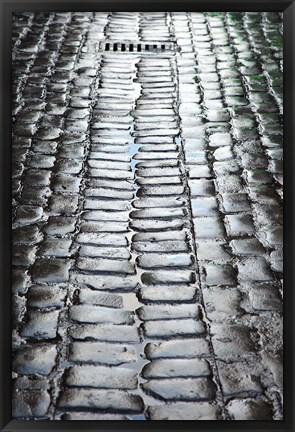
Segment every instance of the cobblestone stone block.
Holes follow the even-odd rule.
[[[128,215],[126,212],[122,211],[106,211],[100,210],[94,211],[85,211],[82,216],[84,220],[91,221],[95,221],[106,222],[110,221],[114,222],[118,221],[120,223],[128,222]]]
[[[279,294],[278,288],[271,284],[261,284],[251,287],[249,292],[249,296],[254,310],[261,311],[275,311],[281,310],[282,306],[282,301]]]
[[[12,412],[13,417],[18,419],[25,418],[42,417],[47,414],[50,403],[50,396],[48,392],[43,390],[17,390],[14,392]]]
[[[166,255],[162,254],[150,253],[148,254],[142,254],[138,259],[138,263],[139,267],[144,268],[172,267],[176,268],[181,267],[188,267],[193,264],[193,260],[192,256],[185,254],[172,254]]]
[[[272,414],[270,406],[267,402],[253,399],[246,399],[242,400],[238,399],[234,399],[228,403],[227,408],[232,420],[268,420],[272,419]]]
[[[125,325],[103,324],[84,324],[80,325],[73,325],[69,327],[69,334],[73,339],[82,340],[93,340],[114,342],[129,343],[136,343],[140,342],[140,339],[138,330],[136,327]]]
[[[62,146],[60,150],[59,155],[61,158],[72,159],[83,159],[84,157],[84,147],[79,144],[72,144],[72,142],[70,146],[66,145]]]
[[[197,253],[199,260],[214,261],[216,262],[221,261],[228,261],[231,259],[231,255],[227,252],[226,248],[227,244],[225,242],[217,240],[205,239],[207,240],[197,240]]]
[[[212,216],[208,217],[197,217],[193,219],[196,232],[199,238],[223,238],[225,233],[224,234],[224,229],[222,224],[219,218]]]
[[[245,194],[224,193],[223,195],[222,193],[222,204],[225,212],[228,213],[235,213],[239,212],[248,211],[251,209],[249,202],[247,200],[247,195]]]
[[[189,169],[189,178],[192,179],[211,179],[213,176],[208,166],[206,165],[198,165],[196,166],[191,166]]]
[[[132,324],[134,321],[133,314],[129,311],[122,310],[113,308],[90,305],[76,305],[70,306],[69,311],[69,316],[71,320],[79,322],[92,323],[102,323],[125,324]]]
[[[205,333],[206,329],[204,322],[200,321],[196,321],[192,319],[188,319],[176,320],[171,319],[167,320],[146,321],[143,325],[143,330],[146,337],[151,338],[158,338],[162,337],[166,338],[171,336],[176,337],[182,336],[183,337],[187,337],[198,334],[199,335]]]
[[[265,254],[265,250],[259,241],[254,237],[253,238],[245,239],[241,239],[231,240],[230,245],[235,255],[250,256],[264,255]]]
[[[170,319],[189,318],[193,318],[198,319],[200,314],[198,305],[166,305],[162,304],[164,305],[144,306],[140,307],[137,311],[139,318],[144,321],[155,321],[159,319]]]
[[[23,337],[37,339],[41,340],[46,339],[52,339],[56,337],[58,319],[59,311],[45,311],[29,310],[28,315],[29,321],[24,327],[21,333]]]
[[[262,228],[261,238],[261,242],[267,247],[282,247],[283,245],[283,229],[282,225],[278,225],[271,227],[268,229]]]
[[[220,176],[232,174],[239,172],[239,167],[236,161],[234,160],[230,161],[217,161],[213,163],[213,170],[215,174],[217,177]]]
[[[174,185],[171,185],[167,186],[147,186],[141,187],[140,191],[136,195],[140,197],[145,196],[153,196],[151,197],[160,196],[175,196],[182,195],[184,191],[183,186]]]
[[[18,350],[13,360],[13,370],[17,373],[23,375],[49,375],[49,374],[55,366],[55,362],[57,354],[56,346],[47,344],[36,344],[32,345],[27,345]]]
[[[254,209],[256,217],[258,223],[262,225],[278,224],[282,224],[282,213],[281,208],[277,205],[276,205],[275,205],[253,204]]]
[[[36,154],[31,157],[30,164],[30,168],[38,168],[43,169],[41,168],[47,169],[51,168],[54,166],[55,158],[54,156]]]
[[[193,302],[194,297],[196,293],[197,289],[196,287],[183,285],[177,286],[169,285],[171,286],[141,286],[138,295],[141,302],[146,303],[156,303],[161,302],[166,303],[170,302],[172,303]]]
[[[225,361],[228,360],[237,360],[246,356],[252,356],[256,354],[255,346],[253,341],[251,337],[251,329],[246,326],[229,324],[230,325],[222,324],[211,324],[212,341],[213,345],[217,358]]]
[[[215,147],[226,146],[230,146],[232,145],[232,141],[231,137],[229,133],[215,133],[209,136],[209,146],[214,148]]]
[[[193,283],[195,280],[195,276],[193,272],[182,270],[177,270],[177,272],[161,271],[155,272],[148,272],[142,273],[141,278],[143,284],[150,285],[166,284],[173,283],[171,284]]]
[[[75,229],[75,218],[71,217],[54,216],[50,216],[48,220],[47,224],[44,230],[47,235],[52,236],[63,236],[70,233],[73,233]]]
[[[194,378],[180,379],[176,378],[174,379],[167,379],[163,380],[159,379],[150,381],[147,383],[142,384],[143,389],[150,394],[163,400],[174,401],[172,400],[191,401],[200,401],[213,399],[215,396],[215,385],[209,378],[200,378],[192,379]]]
[[[196,198],[191,200],[192,211],[193,217],[212,216],[217,214],[218,212],[217,202],[216,202],[215,198],[210,197],[204,197],[200,198]]]
[[[176,168],[167,166],[169,167],[162,166],[151,168],[146,167],[146,168],[138,166],[137,171],[137,173],[140,178],[159,177],[167,177],[176,176],[176,178],[179,174],[179,169],[175,167]]]
[[[163,406],[150,406],[148,409],[148,417],[152,420],[218,420],[218,410],[217,406],[206,402],[202,403],[180,402],[176,402],[174,403],[170,403]]]
[[[65,303],[66,291],[56,286],[38,285],[34,285],[29,288],[27,295],[27,300],[28,306],[38,308],[63,307]]]
[[[283,347],[283,324],[281,318],[281,314],[278,312],[274,312],[260,316],[253,316],[252,320],[252,324],[259,333],[260,336],[259,343],[262,349],[273,355],[281,355]]]
[[[43,216],[43,209],[40,207],[36,206],[24,205],[20,205],[17,209],[15,223],[18,225],[29,225],[35,222],[42,220]]]
[[[34,282],[43,283],[54,283],[67,282],[69,277],[69,271],[71,267],[71,262],[68,260],[60,258],[49,259],[43,258],[38,258],[35,262],[31,272],[32,274],[32,278]]]
[[[62,159],[58,161],[55,166],[58,172],[63,172],[66,174],[78,174],[81,172],[82,168],[82,161],[74,159]]]
[[[50,189],[48,187],[38,186],[35,187],[29,186],[24,185],[22,191],[22,201],[27,203],[30,204],[36,205],[43,206],[47,203],[47,200],[51,193]]]
[[[99,292],[95,291],[85,288],[84,288],[79,291],[78,297],[79,295],[79,302],[81,303],[98,305],[115,308],[122,308],[123,306],[123,299],[121,295],[104,293]]]
[[[78,193],[79,191],[81,179],[72,175],[68,174],[56,174],[52,182],[52,188],[54,192],[63,192]]]
[[[251,235],[255,233],[255,230],[252,217],[248,214],[238,214],[236,215],[227,215],[225,216],[226,228],[228,235],[233,237],[237,237],[245,235]]]
[[[134,274],[135,270],[134,269],[134,264],[125,261],[115,260],[102,259],[88,258],[80,258],[77,263],[77,268],[84,271],[97,273],[104,272],[116,273],[129,274]]]
[[[272,274],[268,267],[266,262],[264,258],[258,257],[253,258],[246,258],[237,263],[238,271],[238,278],[242,281],[269,281],[274,279]]]
[[[136,233],[132,238],[133,243],[140,245],[144,242],[162,242],[158,244],[164,244],[168,241],[181,241],[183,242],[187,240],[188,236],[187,232],[185,230],[177,231],[177,232],[167,230],[169,231],[150,232],[144,233]]]
[[[91,287],[95,289],[105,291],[130,292],[134,291],[137,284],[137,282],[134,278],[126,276],[108,275],[99,274],[95,275],[87,274],[76,274],[72,276],[73,283],[83,284]]]
[[[155,219],[162,218],[167,219],[178,218],[184,216],[185,213],[183,209],[173,209],[167,208],[169,209],[163,208],[159,208],[155,209],[151,209],[137,210],[130,213],[130,217],[134,218],[135,219],[150,219],[148,218]]]
[[[84,203],[84,209],[89,210],[105,210],[110,211],[108,210],[119,211],[126,211],[129,209],[130,205],[126,202],[122,201],[115,202],[110,200],[106,201],[102,201],[98,199],[86,199]]]
[[[192,197],[204,196],[208,196],[211,197],[214,192],[214,185],[212,180],[200,179],[193,179],[188,181],[188,183]]]
[[[82,388],[80,389],[67,389],[62,395],[59,402],[59,407],[62,408],[95,408],[99,410],[108,411],[139,413],[143,411],[144,406],[141,397],[137,395],[128,394],[123,390],[104,390],[92,389],[91,391]]]
[[[109,367],[89,365],[85,365],[81,366],[76,366],[70,367],[70,369],[66,371],[66,386],[83,387],[106,388],[119,389],[135,389],[137,386],[137,372],[130,369],[119,367]]]
[[[69,357],[70,361],[79,363],[83,362],[88,363],[93,363],[114,365],[118,365],[126,363],[134,363],[137,359],[137,355],[135,347],[131,345],[111,343],[91,342],[75,342],[70,344],[69,353]]]
[[[128,245],[128,241],[126,237],[126,236],[119,234],[108,234],[88,233],[81,233],[77,235],[76,241],[82,244],[85,244],[101,246],[112,246],[116,247],[121,246],[126,246]]]
[[[177,231],[178,230],[182,230],[185,225],[183,220],[181,219],[175,219],[170,221],[164,220],[157,220],[153,219],[153,220],[136,220],[131,223],[130,226],[134,231],[143,231],[151,232],[156,231],[173,230]]]
[[[38,248],[30,246],[24,245],[16,245],[18,246],[13,246],[12,251],[12,265],[18,267],[24,267],[28,268],[29,267],[34,263],[36,255],[37,249]]]
[[[233,154],[230,146],[224,146],[215,150],[213,154],[216,161],[217,160],[226,160],[233,159]]]
[[[235,274],[234,268],[228,264],[207,264],[204,266],[205,276],[205,281],[206,285],[228,286],[232,286],[236,285]]]
[[[124,180],[131,179],[132,177],[131,171],[127,170],[116,170],[100,169],[90,168],[88,171],[88,175],[89,177],[100,178],[104,178],[116,180]]]
[[[218,368],[221,384],[224,394],[226,398],[230,398],[235,395],[241,397],[254,397],[258,395],[262,394],[263,390],[260,380],[261,371],[258,365],[239,363],[229,364],[218,362]]]
[[[236,174],[232,174],[228,175],[222,175],[218,176],[215,180],[216,184],[216,187],[219,193],[223,194],[226,193],[237,193],[242,191],[242,183],[240,177]]]
[[[47,238],[42,244],[39,250],[39,255],[48,256],[64,257],[68,257],[71,255],[70,252],[70,248],[72,241],[70,240],[65,239]]]
[[[133,197],[133,192],[127,191],[119,191],[115,189],[99,188],[90,188],[85,191],[85,194],[87,197],[98,198],[118,199],[123,200],[131,200]]]
[[[182,241],[175,241],[171,240],[171,241],[167,240],[167,241],[160,242],[162,241],[155,242],[157,241],[136,242],[132,245],[132,249],[136,250],[138,252],[150,253],[154,252],[189,252],[189,246],[186,242]]]
[[[144,366],[142,373],[143,377],[147,379],[156,378],[162,378],[185,377],[197,377],[210,376],[211,372],[207,361],[205,360],[174,360],[166,359],[164,360],[156,360]]]
[[[242,298],[241,292],[235,288],[219,288],[211,287],[203,290],[204,301],[206,306],[206,311],[209,318],[214,321],[221,322],[227,319],[231,319],[244,313],[240,305]]]
[[[65,215],[70,215],[74,214],[77,210],[78,206],[78,197],[74,195],[56,194],[57,195],[52,195],[49,199],[49,207],[51,212],[60,214]]]

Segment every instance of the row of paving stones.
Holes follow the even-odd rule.
[[[141,276],[138,297],[145,305],[137,310],[138,316],[143,322],[142,327],[145,340],[151,340],[145,347],[145,353],[150,362],[143,368],[142,377],[147,380],[143,385],[144,391],[155,398],[148,410],[150,420],[176,419],[216,419],[220,415],[216,402],[216,385],[212,375],[212,358],[207,337],[207,328],[202,316],[202,307],[199,301],[199,291],[195,273],[196,262],[193,246],[187,184],[182,157],[182,150],[178,137],[180,132],[177,108],[177,84],[175,78],[174,60],[167,58],[142,59],[138,64],[138,81],[141,86],[141,93],[134,111],[134,136],[138,151],[133,157],[137,161],[135,174],[138,187],[137,198],[133,203],[135,210],[131,213],[133,229],[138,232],[132,238],[133,242],[132,246],[138,256],[137,261]]]
[[[279,149],[280,144],[266,146],[263,125],[266,118],[273,124],[271,140],[279,136],[280,117],[266,117],[267,113],[281,113],[279,84],[280,52],[272,47],[281,28],[276,14],[264,14],[261,24],[257,15],[171,14],[164,14],[83,14],[24,14],[16,22],[15,66],[16,80],[14,155],[16,166],[14,173],[15,218],[14,223],[14,308],[16,329],[14,336],[15,405],[14,416],[18,418],[93,419],[257,419],[280,418],[281,367],[280,298],[280,245],[269,243],[270,231],[280,228],[280,219],[264,224],[264,218],[280,212],[281,183],[278,169],[281,153],[266,151]],[[175,60],[168,56],[155,58],[96,54],[100,39],[117,39],[119,26],[127,34],[149,40],[155,25],[162,41],[174,35],[182,52]],[[261,83],[255,68],[247,73],[239,43],[228,43],[234,32],[251,42],[247,46],[267,77],[267,87],[253,90],[246,82]],[[258,149],[264,158],[264,171],[272,176],[263,191],[245,175],[257,159]],[[273,96],[270,112],[257,97],[258,92],[266,99]],[[264,57],[256,38],[256,26],[266,51]],[[267,68],[260,65],[271,56],[273,61]],[[261,209],[262,195],[269,205]],[[269,242],[264,242],[260,233],[264,233]]]
[[[107,13],[95,17],[91,14],[63,14],[23,14],[15,18],[16,28],[22,27],[21,40],[16,40],[14,52],[14,72],[16,84],[13,113],[15,117],[13,143],[13,191],[15,200],[13,226],[13,267],[14,317],[15,329],[13,337],[14,354],[14,388],[13,415],[17,418],[53,418],[63,367],[64,351],[68,349],[64,323],[67,318],[67,305],[71,303],[74,290],[68,283],[70,270],[77,250],[73,241],[81,211],[81,189],[83,185],[85,151],[88,146],[87,135],[89,119],[93,104],[92,95],[97,84],[96,76],[99,70],[95,50],[95,40],[103,37],[103,31],[107,21]]]
[[[191,193],[191,202],[205,311],[210,323],[210,331],[227,415],[235,419],[281,418],[282,388],[282,307],[281,288],[282,266],[282,238],[273,242],[268,237],[282,228],[281,185],[278,172],[274,172],[272,155],[282,161],[280,113],[282,109],[278,96],[273,100],[274,94],[270,83],[252,89],[248,82],[258,85],[266,77],[269,70],[277,70],[280,77],[280,64],[260,42],[260,14],[223,14],[193,15],[189,20],[176,14],[173,18],[178,43],[182,49],[183,54],[178,60],[181,128]],[[275,123],[275,143],[266,140],[273,129],[266,127],[265,118]],[[189,94],[194,94],[191,107],[181,103],[182,95],[185,101]],[[255,40],[256,50],[254,54],[248,38]],[[268,24],[272,15],[263,18]],[[276,31],[280,23],[275,20],[274,26]]]
[[[91,124],[90,143],[85,181],[83,213],[76,241],[80,246],[76,263],[76,271],[72,273],[70,281],[79,288],[75,304],[69,308],[69,319],[76,322],[69,326],[68,331],[71,340],[69,360],[77,365],[69,367],[65,374],[65,386],[59,402],[59,411],[74,411],[65,415],[66,419],[89,418],[98,418],[93,413],[93,407],[108,412],[107,419],[125,419],[125,413],[140,415],[144,408],[142,398],[136,393],[138,386],[138,355],[136,347],[140,345],[141,339],[135,313],[129,306],[126,295],[136,298],[134,292],[137,283],[135,263],[130,250],[130,226],[129,215],[134,194],[133,174],[130,168],[130,130],[133,119],[131,114],[134,104],[133,76],[135,72],[135,58],[130,56],[119,59],[103,55],[100,71],[100,86],[97,92],[97,102],[94,106]],[[129,26],[133,26],[133,20],[128,20]],[[115,23],[121,19],[116,17]]]

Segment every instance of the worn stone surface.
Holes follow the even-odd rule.
[[[38,344],[31,345],[33,346],[27,345],[21,348],[17,353],[14,359],[13,364],[14,369],[18,374],[25,375],[49,375],[55,365],[57,353],[56,347],[54,345]]]
[[[109,367],[89,365],[85,365],[81,366],[72,366],[66,373],[66,384],[71,387],[87,387],[102,388],[125,389],[133,389],[137,387],[137,376],[136,372],[126,368],[118,367]]]
[[[154,420],[218,420],[218,410],[217,406],[206,402],[202,403],[180,402],[176,402],[172,403],[169,403],[164,406],[153,406],[148,408],[148,415],[149,419]]]
[[[228,403],[227,407],[231,420],[272,420],[272,413],[270,405],[267,402],[253,399],[247,399],[243,400],[235,399]]]
[[[47,414],[50,403],[50,396],[48,391],[40,390],[16,390],[13,395],[13,403],[12,412],[13,416],[17,416],[19,418],[28,418],[43,417]]]
[[[281,420],[283,416],[282,330],[283,222],[283,110],[282,15],[275,12],[250,13],[242,12],[82,12],[18,12],[13,14],[12,41],[12,120],[13,268],[12,275],[13,309],[13,417],[22,420]]]
[[[144,367],[142,373],[143,377],[147,379],[154,378],[161,378],[184,377],[197,377],[206,376],[210,375],[210,369],[208,364],[206,360],[171,360],[166,359],[164,360],[160,360],[154,361],[150,363]]]
[[[130,395],[123,390],[103,390],[93,389],[89,391],[88,389],[74,389],[68,388],[62,395],[59,402],[59,406],[63,409],[72,408],[94,408],[105,411],[114,412],[114,411],[123,412],[140,413],[143,408],[143,402],[139,395]]]
[[[198,401],[205,400],[209,400],[214,398],[215,394],[215,386],[213,382],[209,379],[205,378],[199,378],[195,379],[191,378],[185,379],[180,379],[176,378],[178,379],[152,380],[142,385],[142,386],[146,392],[150,393],[161,399],[168,400]]]
[[[93,363],[115,365],[123,363],[128,363],[137,361],[137,355],[135,347],[131,345],[119,344],[112,343],[112,344],[96,342],[75,342],[70,345],[69,350],[69,358],[72,362],[77,363]]]

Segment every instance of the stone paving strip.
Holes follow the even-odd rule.
[[[282,383],[282,225],[283,174],[282,159],[282,17],[276,13],[16,13],[13,22],[13,155],[12,185],[13,199],[13,417],[17,419],[86,420],[278,420],[283,418]],[[171,47],[165,51],[152,51],[153,42]],[[126,50],[135,41],[143,46],[142,52]]]

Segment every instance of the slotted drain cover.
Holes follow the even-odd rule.
[[[174,53],[176,50],[176,46],[175,42],[171,41],[111,41],[105,40],[100,42],[99,46],[99,50],[105,52],[128,53],[132,53],[136,54],[141,53],[147,54],[152,53]]]

